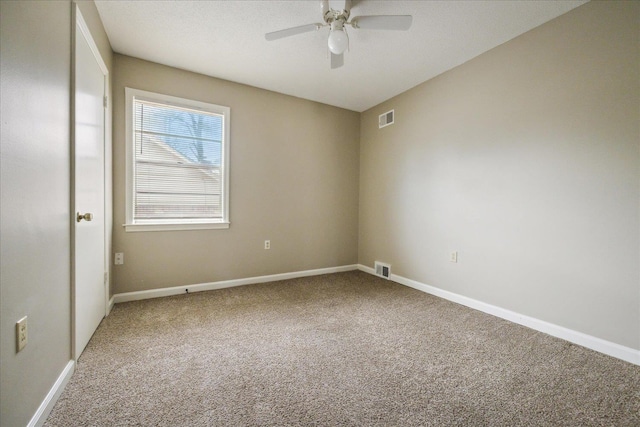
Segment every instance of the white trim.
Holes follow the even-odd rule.
[[[179,231],[192,230],[215,229],[227,229],[231,226],[229,222],[211,222],[207,223],[191,223],[157,224],[146,224],[142,223],[134,224],[123,224],[126,232],[139,232],[162,231]]]
[[[68,382],[75,370],[75,362],[71,359],[65,367],[33,416],[27,426],[28,427],[38,427],[43,425],[58,399],[65,388]]]
[[[131,292],[115,294],[113,297],[114,302],[117,303],[183,294],[188,290],[189,293],[196,292],[214,290],[251,284],[265,283],[282,280],[319,275],[357,270],[359,265],[354,264],[342,266],[325,268],[294,272],[260,276],[240,279],[236,279],[214,282],[191,285]]]
[[[230,107],[189,99],[125,87],[125,130],[126,134],[125,143],[126,150],[125,157],[125,179],[126,183],[125,222],[125,232],[183,230],[210,229],[229,229],[229,205],[230,155],[231,137],[230,133],[231,115]],[[135,222],[133,216],[134,199],[135,159],[134,151],[133,106],[136,99],[171,105],[177,107],[217,114],[224,117],[222,133],[222,176],[224,188],[222,198],[222,220],[183,221],[177,220],[172,223],[160,221]]]
[[[76,5],[76,25],[78,26],[87,42],[102,72],[105,76],[109,74],[108,68],[107,67],[92,36],[90,31],[77,4]],[[108,91],[104,93],[108,95]]]
[[[112,296],[109,300],[107,304],[107,307],[106,316],[108,316],[113,308],[113,307],[115,303],[114,296]]]
[[[376,275],[375,273],[375,269],[361,264],[358,264],[358,270],[368,273],[372,275]]]
[[[104,75],[104,98],[105,100],[103,112],[104,116],[104,127],[103,131],[104,141],[103,147],[104,151],[103,156],[103,171],[104,219],[104,272],[106,276],[104,283],[105,317],[108,315],[111,308],[108,304],[111,279],[111,247],[113,223],[112,184],[112,146],[111,135],[110,106],[109,100],[110,94],[109,75],[108,71]]]
[[[573,330],[535,318],[521,314],[471,298],[435,287],[394,274],[388,279],[398,283],[421,291],[495,316],[565,340],[590,349],[625,361],[640,366],[640,351]],[[369,274],[375,275],[375,269],[358,263],[358,269]]]

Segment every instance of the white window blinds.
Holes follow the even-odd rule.
[[[136,224],[153,223],[225,222],[225,152],[225,114],[206,111],[133,97],[133,160],[132,223]]]

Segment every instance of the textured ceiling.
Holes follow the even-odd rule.
[[[348,29],[350,48],[345,54],[343,67],[331,71],[326,41],[328,36],[328,28],[267,43],[265,33],[299,25],[322,22],[319,0],[293,1],[95,1],[114,51],[120,53],[179,68],[361,112],[376,105],[570,10],[586,1],[385,1],[355,0],[350,15],[413,14],[413,26],[406,32]],[[331,6],[337,6],[341,1],[331,1]]]

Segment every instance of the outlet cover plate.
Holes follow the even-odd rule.
[[[16,323],[16,344],[17,352],[22,351],[27,344],[28,340],[27,315]]]

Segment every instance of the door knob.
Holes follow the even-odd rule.
[[[80,214],[78,211],[76,219],[78,223],[84,219],[86,221],[92,221],[93,217],[93,214],[91,213]]]

